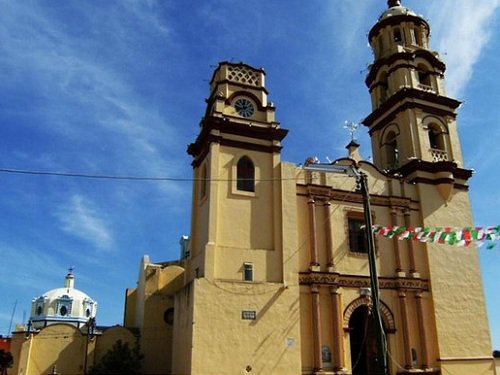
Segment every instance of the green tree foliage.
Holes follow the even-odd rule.
[[[91,375],[115,375],[134,374],[138,374],[141,368],[144,356],[140,351],[139,345],[136,343],[132,349],[127,342],[123,343],[122,340],[118,340],[108,352],[101,358],[100,362],[93,366],[88,373]]]
[[[6,375],[7,373],[7,368],[8,368],[12,367],[13,363],[13,357],[11,353],[6,351],[2,349],[0,349],[0,375]]]

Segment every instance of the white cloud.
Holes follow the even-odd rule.
[[[442,53],[448,69],[446,77],[448,96],[460,98],[473,74],[474,65],[478,60],[492,33],[498,31],[491,28],[493,16],[500,6],[500,0],[477,1],[465,0],[443,0],[445,1],[434,2],[425,13],[432,16],[431,26],[433,34],[432,45],[434,49]]]
[[[56,214],[62,225],[62,229],[66,232],[74,236],[89,242],[100,249],[109,250],[112,246],[114,242],[113,236],[108,223],[104,220],[103,215],[88,198],[84,198],[83,196],[76,194],[71,199],[68,205],[59,209]]]

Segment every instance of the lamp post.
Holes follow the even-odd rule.
[[[374,244],[374,239],[372,229],[372,219],[368,186],[367,181],[367,175],[351,165],[338,165],[334,164],[310,163],[306,163],[304,169],[308,171],[343,174],[356,178],[357,186],[362,195],[364,216],[368,254],[369,271],[370,275],[371,296],[373,305],[373,315],[376,326],[375,330],[377,349],[377,375],[387,375],[387,359],[386,355],[387,349],[380,312],[380,308],[379,287]],[[311,158],[307,160],[316,160]]]

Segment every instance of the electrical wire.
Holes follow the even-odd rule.
[[[164,181],[185,182],[202,181],[225,182],[234,181],[234,179],[214,178],[175,177],[159,176],[137,176],[119,175],[97,174],[74,172],[41,171],[33,170],[28,170],[8,168],[0,168],[0,173],[19,174],[25,175],[46,176],[65,177],[82,178],[93,179],[116,180],[141,181]],[[251,179],[257,182],[262,181],[285,181],[298,180],[300,176],[287,178]],[[238,179],[242,181],[246,179]],[[342,176],[334,176],[337,177],[344,177]]]

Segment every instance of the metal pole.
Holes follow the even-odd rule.
[[[386,341],[384,334],[382,320],[380,314],[380,310],[379,287],[374,244],[374,239],[372,229],[372,220],[369,193],[367,183],[367,178],[366,174],[358,172],[357,178],[363,198],[364,217],[365,223],[368,252],[369,269],[370,273],[371,295],[372,298],[374,319],[376,326],[377,358],[377,374],[387,375]]]

